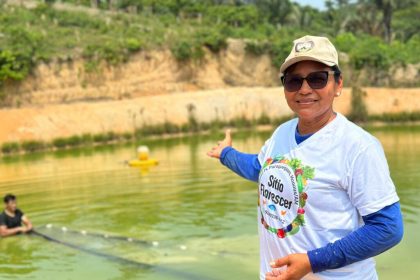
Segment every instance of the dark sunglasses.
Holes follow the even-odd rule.
[[[327,84],[330,73],[332,75],[337,73],[334,71],[316,71],[318,72],[313,72],[304,77],[294,74],[287,74],[281,77],[281,81],[285,89],[290,92],[294,92],[299,90],[303,84],[303,80],[306,80],[309,86],[313,89],[320,89],[324,88]]]

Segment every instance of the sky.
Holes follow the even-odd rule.
[[[321,10],[325,9],[325,1],[323,0],[294,0],[292,1],[298,3],[303,6],[308,5],[317,8]]]

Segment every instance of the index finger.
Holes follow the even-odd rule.
[[[225,133],[225,137],[226,139],[230,139],[231,137],[231,129],[226,129]]]

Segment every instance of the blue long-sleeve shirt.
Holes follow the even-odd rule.
[[[313,272],[320,272],[324,270],[339,268],[368,258],[379,254],[394,246],[401,241],[403,234],[403,224],[399,201],[374,213],[362,217],[365,224],[353,232],[341,239],[322,247],[307,252]],[[226,166],[237,174],[251,181],[257,182],[261,168],[257,154],[248,154],[239,152],[231,147],[225,147],[222,152],[220,158],[221,163]],[[298,134],[296,140],[301,143],[311,135],[304,136],[298,139]]]

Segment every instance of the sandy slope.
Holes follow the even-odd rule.
[[[190,114],[194,115],[198,121],[210,121],[218,118],[226,121],[238,116],[244,116],[250,119],[259,117],[263,112],[271,118],[290,115],[291,113],[283,97],[282,88],[274,87],[232,87],[214,90],[192,91],[146,96],[120,100],[88,102],[74,102],[66,104],[56,104],[31,106],[22,108],[6,109],[0,110],[0,118],[2,122],[0,129],[0,143],[11,141],[18,141],[32,139],[50,140],[59,137],[77,135],[84,133],[96,133],[112,131],[119,132],[131,131],[146,124],[158,124],[167,121],[177,124],[187,123]],[[397,89],[367,88],[365,98],[369,113],[376,114],[385,112],[420,111],[420,89]],[[350,108],[351,90],[346,88],[340,97],[336,99],[335,110],[344,114],[348,113]]]

